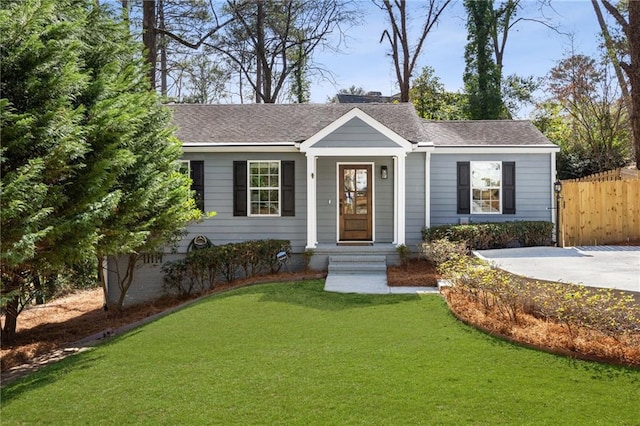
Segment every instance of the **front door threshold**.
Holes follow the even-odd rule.
[[[339,246],[373,246],[373,241],[338,241],[337,244]]]

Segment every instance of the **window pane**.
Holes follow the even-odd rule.
[[[502,175],[500,162],[471,162],[471,169],[472,203],[472,213],[500,213],[500,195],[501,179]]]
[[[250,211],[252,215],[279,215],[279,189],[280,185],[279,172],[280,163],[276,161],[256,161],[250,163],[249,169],[250,173]]]
[[[344,190],[347,191],[354,191],[355,189],[355,170],[353,169],[348,169],[344,170]]]
[[[356,190],[359,191],[366,191],[367,187],[367,170],[365,169],[358,169],[357,171],[356,184]]]
[[[367,192],[365,191],[360,191],[356,192],[356,214],[367,214],[368,207],[367,204]]]

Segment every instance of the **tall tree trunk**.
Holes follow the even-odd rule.
[[[165,28],[164,9],[164,0],[158,0],[158,25],[161,31],[160,34],[159,46],[160,50],[160,92],[162,96],[167,97],[167,76],[168,72],[167,63],[167,38],[163,31],[167,29]]]
[[[142,33],[143,42],[146,52],[146,61],[148,65],[148,76],[152,89],[155,90],[156,86],[156,64],[157,60],[156,29],[156,0],[144,0],[143,2],[143,35]]]
[[[18,298],[17,296],[13,299],[7,303],[5,310],[5,317],[4,324],[1,331],[1,337],[2,343],[10,343],[14,341],[16,336],[16,332],[18,312]]]
[[[640,171],[640,27],[640,0],[629,1],[628,7],[629,11],[629,22],[627,25],[627,34],[630,53],[630,63],[628,66],[628,73],[631,86],[631,93],[632,105],[631,118],[636,161],[636,166]]]
[[[627,42],[629,47],[629,63],[620,62],[620,66],[625,72],[629,78],[631,103],[630,119],[631,123],[633,143],[636,160],[636,166],[640,171],[640,24],[640,0],[630,0],[628,3],[628,22],[610,1],[606,0],[601,0],[604,7],[614,18],[619,24],[627,38]]]
[[[256,82],[255,103],[262,103],[264,94],[263,92],[264,86],[264,82],[262,64],[262,60],[265,55],[264,34],[264,12],[262,0],[258,0],[257,3],[256,32],[257,39],[256,54]]]
[[[605,44],[607,55],[613,66],[623,97],[625,103],[629,112],[632,112],[632,103],[627,82],[622,71],[618,57],[617,57],[613,41],[599,5],[598,0],[591,0],[601,31]]]

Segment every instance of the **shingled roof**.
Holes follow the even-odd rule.
[[[371,117],[412,143],[427,142],[429,138],[421,121],[411,103],[397,104],[364,104],[221,104],[213,105],[191,104],[174,104],[169,106],[173,113],[173,121],[177,128],[177,137],[185,144],[288,143],[303,142],[354,108],[358,108]]]
[[[429,140],[436,146],[520,146],[524,145],[547,146],[554,146],[530,121],[522,120],[485,120],[439,121],[423,120],[423,125],[429,136]]]

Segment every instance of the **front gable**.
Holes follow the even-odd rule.
[[[358,108],[354,108],[300,144],[300,151],[306,153],[315,152],[322,155],[394,155],[411,152],[414,148],[413,144]]]

